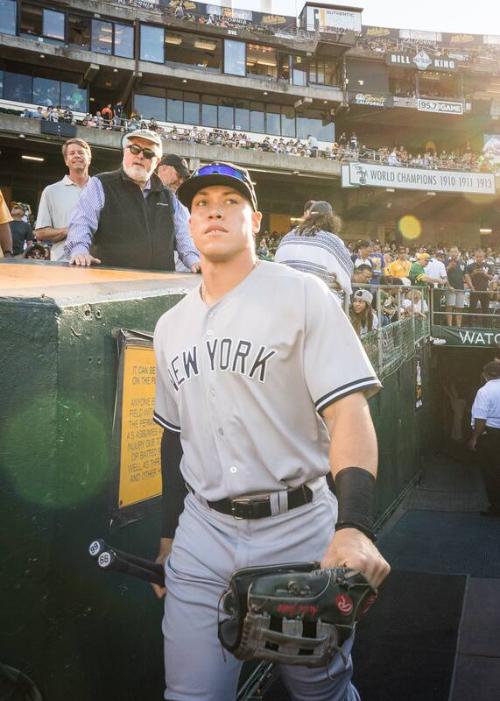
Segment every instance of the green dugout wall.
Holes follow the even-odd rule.
[[[153,558],[156,553],[159,529],[158,499],[147,508],[130,514],[123,526],[111,527],[113,497],[117,479],[112,434],[118,363],[114,329],[123,328],[152,331],[158,317],[199,281],[193,276],[98,269],[84,270],[40,263],[0,262],[0,507],[1,597],[3,604],[0,615],[0,663],[20,670],[35,682],[45,701],[125,701],[161,698],[163,685],[161,623],[162,606],[146,585],[114,573],[102,574],[86,554],[89,542],[97,537],[104,537],[118,548]],[[376,512],[381,518],[418,472],[422,443],[433,435],[429,373],[429,351],[423,344],[416,354],[412,344],[385,373],[383,391],[370,402],[380,445],[380,471]],[[422,407],[416,408],[417,359],[421,379]]]

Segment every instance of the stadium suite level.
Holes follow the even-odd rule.
[[[361,11],[330,9],[308,2],[298,19],[242,9],[216,14],[203,2],[184,10],[168,3],[127,2],[121,5],[100,1],[91,14],[83,0],[41,4],[22,0],[0,0],[0,94],[0,186],[7,200],[27,201],[35,212],[42,187],[62,177],[57,128],[49,129],[41,119],[19,119],[24,110],[53,104],[72,109],[75,124],[69,126],[93,146],[93,174],[117,166],[120,132],[82,127],[83,116],[122,101],[124,118],[135,112],[166,127],[220,129],[247,135],[255,145],[264,139],[302,142],[297,151],[311,157],[246,148],[224,148],[219,141],[195,146],[179,137],[167,142],[168,149],[192,161],[231,160],[249,168],[257,185],[264,216],[263,231],[288,232],[307,198],[330,200],[344,220],[344,238],[376,237],[382,240],[400,239],[398,221],[409,212],[421,221],[422,242],[448,241],[470,245],[481,241],[480,229],[492,231],[488,240],[495,246],[499,219],[496,195],[477,195],[474,208],[460,187],[431,196],[424,190],[400,189],[386,173],[386,187],[341,188],[341,156],[379,164],[381,147],[387,149],[386,164],[394,147],[403,146],[418,164],[429,150],[458,154],[452,168],[464,176],[463,155],[470,151],[477,155],[474,167],[484,167],[483,145],[488,136],[497,133],[495,79],[500,50],[488,37],[466,35],[457,51],[457,36],[450,34],[423,36],[404,28],[397,30],[363,26]],[[347,150],[328,160],[322,156],[345,137]],[[430,177],[429,168],[422,167],[422,182]],[[44,161],[27,161],[21,156],[36,156]]]

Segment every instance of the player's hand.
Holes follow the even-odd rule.
[[[359,530],[352,528],[344,528],[335,533],[321,562],[321,567],[325,568],[344,567],[357,571],[364,575],[370,584],[375,587],[379,586],[389,574],[391,568],[372,541]]]
[[[160,548],[159,553],[156,559],[155,558],[155,563],[160,564],[164,566],[165,562],[171,551],[172,545],[173,540],[168,538],[162,538],[160,542]],[[161,599],[166,596],[167,590],[166,588],[156,584],[151,584],[153,590],[158,598]]]
[[[92,256],[92,255],[88,253],[82,254],[76,254],[71,256],[68,264],[77,266],[88,267],[92,265],[96,265],[101,264],[101,260]]]

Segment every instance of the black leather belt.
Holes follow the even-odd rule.
[[[271,494],[253,495],[239,497],[232,499],[227,498],[216,501],[206,501],[207,504],[210,508],[227,515],[231,515],[237,519],[258,519],[268,517],[273,515],[271,508]],[[313,493],[311,489],[304,484],[300,487],[287,489],[288,511],[311,502],[313,498]],[[191,487],[187,485],[190,491],[195,493]]]

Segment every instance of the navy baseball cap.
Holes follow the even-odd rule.
[[[165,165],[171,166],[175,169],[177,173],[181,178],[186,179],[190,177],[190,173],[187,161],[183,158],[175,154],[165,154],[161,159],[158,166]]]
[[[227,185],[241,193],[245,198],[249,200],[255,212],[258,208],[256,193],[249,173],[246,169],[227,162],[213,162],[213,163],[203,166],[194,171],[189,179],[182,184],[176,193],[179,200],[190,210],[193,198],[200,189],[216,185]]]

